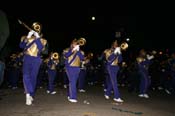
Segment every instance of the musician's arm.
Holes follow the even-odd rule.
[[[84,58],[84,52],[82,51],[78,51],[77,53],[80,58],[80,60],[83,60]]]
[[[27,43],[27,39],[26,36],[23,36],[21,39],[20,46],[19,44],[20,48],[22,48],[23,50],[23,47],[24,49]]]
[[[117,56],[117,55],[113,53],[108,56],[110,57],[107,57],[107,60],[110,61],[116,58]]]
[[[70,49],[67,51],[65,51],[63,52],[65,57],[67,58],[73,54],[72,50]]]
[[[118,56],[118,61],[120,64],[123,60],[122,55],[120,53]]]

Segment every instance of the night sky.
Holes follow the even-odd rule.
[[[115,40],[115,31],[121,31],[122,37],[118,40],[123,41],[127,38],[130,38],[129,46],[131,50],[136,50],[141,48],[152,49],[160,49],[173,48],[172,39],[169,38],[169,32],[167,31],[167,27],[170,23],[168,19],[172,18],[164,14],[166,14],[159,10],[153,10],[153,5],[151,8],[146,7],[142,8],[142,6],[134,3],[121,1],[115,1],[119,4],[95,3],[79,3],[83,5],[79,5],[76,3],[66,3],[62,4],[50,3],[49,4],[47,0],[47,5],[43,5],[40,1],[34,5],[33,4],[27,5],[27,3],[23,5],[15,6],[10,10],[8,6],[3,6],[5,7],[1,9],[7,14],[9,20],[10,28],[10,36],[8,39],[8,44],[14,49],[18,49],[19,40],[21,36],[28,33],[27,29],[18,23],[17,19],[21,20],[25,23],[30,26],[34,21],[38,21],[43,24],[43,31],[44,37],[48,40],[49,44],[49,50],[61,52],[65,48],[69,46],[72,39],[81,37],[85,37],[87,41],[86,47],[82,48],[86,51],[91,51],[95,52],[100,53],[111,45],[111,42]],[[95,21],[91,20],[91,16],[95,16],[96,20]],[[161,17],[166,17],[165,20]]]

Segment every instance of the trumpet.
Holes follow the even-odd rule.
[[[86,39],[85,38],[81,38],[78,40],[77,41],[80,46],[84,46],[86,43]]]
[[[59,58],[59,54],[56,52],[54,52],[51,57],[55,60],[58,60]]]
[[[121,50],[125,50],[130,46],[125,42],[123,42],[120,46]]]
[[[39,22],[35,22],[32,24],[32,28],[37,32],[40,33],[41,31],[41,24]]]

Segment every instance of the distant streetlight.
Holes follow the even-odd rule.
[[[95,20],[95,17],[93,15],[92,20]]]

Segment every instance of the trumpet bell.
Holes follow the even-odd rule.
[[[32,28],[37,32],[40,33],[41,31],[41,24],[39,22],[35,22],[32,24]]]
[[[58,60],[59,58],[59,54],[56,52],[55,51],[52,55],[52,57],[54,60]]]
[[[122,43],[120,47],[122,50],[126,50],[129,46],[125,41],[124,43]]]
[[[86,43],[86,39],[85,38],[81,38],[78,40],[78,44],[81,46],[85,45]]]

